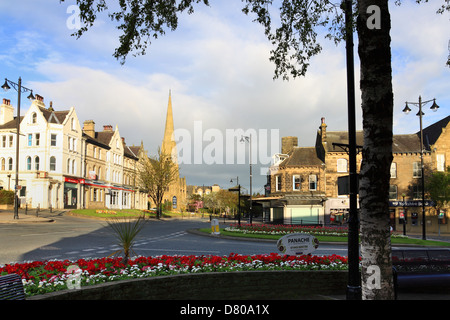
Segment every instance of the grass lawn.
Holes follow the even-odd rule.
[[[450,247],[450,243],[442,241],[425,240],[413,238],[397,238],[393,237],[395,238],[391,238],[391,244],[408,244],[413,245],[436,246],[446,246]],[[230,232],[220,228],[220,233],[223,235],[239,237],[266,239],[277,240],[282,236],[278,235],[252,234],[248,234],[239,232]],[[338,242],[347,243],[347,237],[341,236],[324,236],[320,235],[315,237],[321,242]],[[199,230],[206,233],[211,233],[211,228],[204,228]]]
[[[153,213],[141,210],[131,209],[118,210],[102,209],[77,209],[75,210],[71,210],[70,212],[75,215],[80,216],[95,218],[131,218],[138,217],[144,214],[147,217],[155,217],[155,213]]]

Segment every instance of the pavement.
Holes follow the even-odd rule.
[[[0,224],[5,224],[3,223],[9,224],[32,223],[44,223],[55,222],[52,218],[46,216],[49,214],[57,214],[54,212],[52,213],[48,210],[37,211],[37,209],[29,210],[25,213],[25,209],[20,209],[18,213],[17,218],[12,210],[0,210]],[[41,215],[45,214],[45,216]]]

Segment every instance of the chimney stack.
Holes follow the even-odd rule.
[[[288,136],[290,137],[282,137],[282,148],[281,153],[283,154],[287,154],[293,150],[294,148],[298,146],[298,138],[293,136]]]
[[[92,120],[85,120],[83,124],[83,132],[93,138],[95,138],[95,122]]]
[[[106,132],[112,132],[113,130],[112,125],[104,125],[103,127],[103,131]]]
[[[326,135],[326,131],[327,125],[325,123],[325,119],[323,116],[321,119],[320,133],[321,135],[322,144],[325,144],[327,139]]]
[[[14,120],[14,107],[10,105],[10,100],[8,99],[3,98],[3,103],[4,104],[0,105],[0,125],[2,125],[10,121]]]

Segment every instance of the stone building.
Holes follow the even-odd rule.
[[[264,198],[253,199],[263,204],[264,217],[266,221],[290,224],[300,223],[307,224],[343,224],[347,222],[349,207],[349,198],[344,190],[346,178],[349,174],[348,155],[348,131],[328,131],[323,117],[316,135],[316,147],[298,147],[297,137],[282,137],[282,153],[273,155],[273,164],[270,169],[267,188],[269,191]],[[420,133],[393,135],[393,159],[391,167],[390,206],[391,225],[396,231],[403,227],[403,216],[406,215],[406,232],[420,232],[422,221],[420,213],[422,209],[421,172]],[[445,171],[450,157],[450,116],[447,117],[423,129],[424,143],[424,166],[431,171]],[[450,232],[448,225],[448,208],[438,211],[426,196],[426,228],[431,232]],[[363,144],[363,131],[356,131],[357,155],[357,172],[359,172],[362,158],[360,148]]]
[[[52,101],[47,109],[43,97],[36,94],[36,98],[20,121],[19,160],[19,198],[21,207],[63,209],[86,208],[131,209],[129,208],[148,209],[146,194],[136,187],[134,174],[138,157],[133,151],[133,147],[128,147],[120,134],[117,125],[114,131],[110,125],[104,126],[103,131],[96,132],[94,120],[86,120],[82,129],[74,107],[67,110],[60,111],[53,109]],[[13,107],[8,99],[3,99],[0,110],[0,188],[13,190],[15,185],[16,137],[16,119]]]

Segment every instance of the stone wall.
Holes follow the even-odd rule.
[[[29,300],[125,300],[129,299],[136,300],[217,300],[232,299],[236,300],[252,299],[281,300],[310,298],[315,295],[345,295],[348,277],[346,271],[250,271],[248,272],[211,273],[188,274],[137,279],[119,281],[84,287],[78,290],[67,290],[30,297]]]

